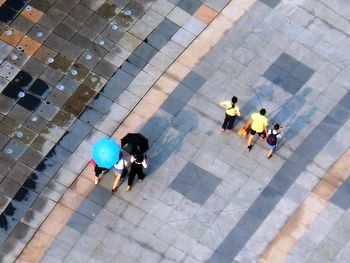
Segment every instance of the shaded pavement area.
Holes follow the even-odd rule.
[[[59,0],[2,1],[0,7],[0,148],[0,257],[2,262],[268,262],[349,262],[350,142],[348,134],[350,113],[350,37],[350,4],[346,1],[309,0],[293,1],[265,0],[127,0],[123,1]],[[149,140],[149,164],[144,181],[135,183],[130,193],[125,191],[126,183],[122,184],[116,193],[112,193],[113,171],[106,173],[98,185],[94,185],[93,167],[89,164],[92,146],[98,139],[111,136],[118,141],[128,132],[142,132]],[[249,115],[264,106],[271,124],[278,122],[287,128],[275,155],[268,161],[264,155],[268,148],[265,141],[258,141],[251,152],[246,152],[246,141],[235,134]],[[218,103],[236,95],[244,120],[237,120],[233,133],[219,132],[224,113]]]

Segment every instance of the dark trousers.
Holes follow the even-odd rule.
[[[95,175],[97,177],[104,171],[109,170],[107,168],[103,168],[96,165],[94,169]]]
[[[231,116],[226,113],[225,112],[225,117],[224,121],[222,125],[222,129],[229,129],[229,130],[233,129],[233,125],[236,118],[236,114],[235,116]]]
[[[144,176],[142,164],[138,164],[134,162],[131,165],[128,180],[128,186],[132,186],[135,176],[136,175],[137,175],[139,180],[143,180],[144,178]]]

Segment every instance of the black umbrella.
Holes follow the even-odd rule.
[[[121,139],[121,145],[124,150],[130,154],[136,155],[145,153],[149,148],[148,143],[148,139],[141,134],[139,133],[129,133]]]

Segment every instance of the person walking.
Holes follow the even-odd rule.
[[[281,134],[283,131],[284,130],[283,127],[278,124],[274,124],[273,129],[269,129],[266,141],[267,141],[268,144],[270,149],[269,150],[266,155],[268,159],[270,159],[275,151],[279,140],[281,138]]]
[[[140,154],[136,155],[132,155],[130,159],[130,164],[131,162],[130,169],[128,180],[128,185],[126,190],[128,193],[131,189],[135,176],[136,174],[138,177],[139,182],[142,182],[144,178],[144,175],[143,168],[147,168],[147,157],[143,154]]]
[[[259,112],[260,113],[253,113],[250,118],[249,123],[251,128],[250,131],[250,135],[248,138],[248,142],[247,151],[249,152],[253,147],[254,134],[258,134],[260,136],[260,140],[265,138],[268,131],[268,119],[265,117],[266,111],[263,107]]]
[[[94,161],[95,165],[94,169],[95,177],[95,184],[97,185],[99,183],[100,179],[100,177],[99,177],[101,173],[105,173],[108,169],[107,168],[99,167]]]
[[[112,188],[112,192],[118,191],[117,190],[120,185],[122,181],[125,177],[128,171],[127,170],[128,162],[123,158],[123,154],[121,151],[119,155],[119,160],[112,168],[115,174],[115,179]]]
[[[220,102],[220,106],[224,108],[225,110],[225,118],[222,125],[221,131],[225,131],[226,130],[228,132],[232,131],[235,119],[238,115],[240,118],[241,114],[239,108],[236,104],[238,100],[236,96],[231,97],[231,101],[224,101]]]

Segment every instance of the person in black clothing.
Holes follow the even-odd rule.
[[[147,168],[146,156],[143,154],[139,154],[141,155],[132,155],[130,159],[130,164],[131,162],[130,169],[128,180],[128,185],[126,190],[127,192],[130,191],[136,174],[138,177],[139,182],[142,182],[144,178],[143,168]]]

